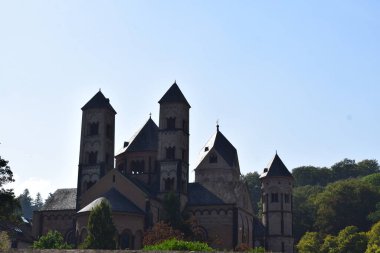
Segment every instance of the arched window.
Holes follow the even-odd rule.
[[[97,162],[97,151],[92,151],[94,152],[88,152],[88,163],[91,165],[95,165]]]
[[[167,121],[167,129],[170,130],[174,130],[175,128],[175,122],[176,118],[174,117],[170,117],[166,119]]]
[[[92,123],[88,123],[87,128],[87,135],[90,136],[97,135],[99,131],[99,124],[98,122],[94,122]]]
[[[175,147],[170,147],[166,148],[166,159],[171,160],[175,159]]]

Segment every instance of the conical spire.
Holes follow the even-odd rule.
[[[282,161],[278,155],[276,150],[276,153],[273,159],[266,169],[265,167],[263,174],[259,177],[261,178],[272,177],[289,177],[293,178],[292,174],[291,174]]]
[[[173,83],[173,84],[159,101],[158,103],[162,104],[169,103],[181,103],[185,104],[189,107],[191,107],[190,105],[181,91],[178,86],[176,82]]]
[[[116,112],[111,105],[109,99],[104,96],[100,89],[99,90],[81,109],[83,110],[92,109],[99,109],[106,108],[112,111],[116,114]]]

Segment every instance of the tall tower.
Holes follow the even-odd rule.
[[[109,171],[114,168],[114,144],[115,122],[115,116],[116,112],[111,105],[109,101],[99,89],[99,92],[82,107],[82,121],[80,147],[78,174],[77,195],[77,208],[79,208],[82,194],[85,192]]]
[[[160,187],[159,191],[161,196],[167,192],[173,192],[177,193],[181,200],[182,208],[187,200],[187,191],[189,171],[189,113],[190,105],[175,82],[159,101],[160,107],[158,142],[158,155],[157,155],[160,171]]]
[[[294,244],[292,220],[293,213],[292,192],[294,178],[276,153],[272,161],[260,177],[261,183],[263,210],[262,221],[265,228],[265,248],[274,252],[279,252],[294,253]]]

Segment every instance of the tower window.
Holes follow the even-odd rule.
[[[137,175],[139,174],[143,174],[145,169],[145,164],[144,160],[135,160],[131,162],[131,174]]]
[[[170,147],[166,148],[166,159],[171,160],[175,159],[175,147]]]
[[[113,130],[111,125],[109,124],[107,124],[106,129],[106,134],[107,138],[112,139],[113,137]]]
[[[170,191],[174,190],[174,178],[166,178],[168,179],[164,179],[164,190],[166,191]]]
[[[88,127],[87,132],[88,136],[90,136],[97,135],[99,131],[99,124],[98,122],[94,122],[92,123],[88,123]]]
[[[276,203],[274,202],[279,202],[278,197],[278,193],[272,193],[271,196],[271,202]]]
[[[97,151],[93,152],[89,152],[88,155],[88,163],[91,165],[93,165],[97,163]]]
[[[171,117],[167,118],[167,129],[171,130],[175,129],[175,122],[176,118],[174,117]]]
[[[217,156],[215,154],[211,154],[209,157],[209,163],[217,163]]]

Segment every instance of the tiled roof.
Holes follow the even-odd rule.
[[[76,203],[77,189],[75,188],[71,188],[67,189],[57,189],[53,194],[46,202],[40,210],[42,211],[55,210],[71,210],[76,209]]]
[[[174,83],[159,101],[160,104],[165,103],[183,103],[190,107],[190,105],[181,91],[175,81]]]
[[[188,186],[188,205],[215,205],[224,204],[224,203],[221,199],[204,187],[199,183],[189,183]]]
[[[202,161],[209,151],[213,148],[217,151],[228,164],[230,166],[237,167],[239,166],[238,161],[238,157],[236,148],[232,145],[224,135],[220,132],[218,127],[217,132],[212,136],[203,148],[201,152],[200,157],[199,163],[202,162]]]
[[[261,174],[260,178],[271,177],[289,177],[293,178],[292,174],[289,171],[284,164],[280,158],[277,153],[276,153],[273,159],[269,164],[264,170],[265,171]]]
[[[158,127],[154,121],[150,118],[149,119],[145,124],[130,140],[128,146],[124,147],[115,155],[119,155],[125,152],[132,152],[153,151],[157,151],[158,147]]]
[[[98,91],[81,109],[83,110],[90,109],[97,109],[106,108],[112,111],[116,114],[116,112],[112,106],[111,105],[109,99],[105,97],[101,91],[99,89],[99,93]]]
[[[103,200],[107,200],[111,207],[112,211],[117,212],[124,212],[131,213],[144,214],[144,211],[143,211],[138,207],[130,200],[129,199],[114,188],[112,188],[107,192],[103,194],[103,195],[96,199],[86,206],[79,211],[79,213],[91,211],[94,207],[98,206]]]

